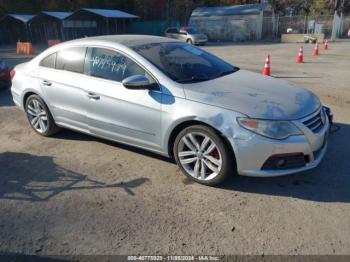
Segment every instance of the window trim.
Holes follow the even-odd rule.
[[[104,81],[107,81],[116,84],[118,84],[122,85],[122,82],[119,82],[108,79],[97,77],[92,76],[87,74],[85,69],[85,65],[87,56],[88,49],[91,48],[99,48],[106,49],[112,51],[117,52],[125,56],[134,62],[149,74],[155,81],[157,85],[157,87],[152,88],[152,91],[158,91],[163,93],[162,85],[161,85],[159,81],[150,70],[149,70],[143,65],[135,59],[127,54],[125,52],[114,47],[99,45],[94,44],[96,45],[77,45],[69,47],[66,47],[59,50],[57,50],[49,54],[40,60],[38,64],[39,67],[44,68],[48,70],[53,70],[72,74],[83,75],[90,78],[97,79]],[[71,71],[58,69],[56,67],[57,55],[56,53],[55,68],[51,68],[42,66],[40,64],[41,61],[47,57],[62,50],[67,48],[71,48],[72,47],[82,47],[86,48],[86,50],[83,69],[84,67],[84,72],[82,73],[75,72]],[[131,51],[136,52],[132,50],[131,48]]]

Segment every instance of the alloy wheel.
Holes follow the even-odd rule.
[[[43,105],[42,106],[41,102],[36,99],[31,99],[33,100],[30,100],[27,106],[27,112],[30,123],[35,130],[40,133],[44,133],[47,130],[48,126],[48,117]]]
[[[202,133],[196,132],[192,132],[184,135],[181,139],[178,145],[178,157],[182,167],[186,170],[187,173],[196,179],[201,180],[210,180],[214,178],[219,174],[222,167],[222,156],[218,146],[215,143],[210,137]]]

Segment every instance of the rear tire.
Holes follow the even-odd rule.
[[[186,128],[179,133],[175,140],[173,151],[176,161],[183,173],[191,179],[201,184],[212,186],[216,185],[222,182],[227,178],[233,167],[232,163],[234,159],[228,147],[215,131],[210,127],[202,125],[195,125]]]
[[[25,106],[25,111],[30,125],[36,133],[46,137],[51,136],[61,130],[56,124],[47,106],[41,97],[37,95],[30,95],[26,101]]]

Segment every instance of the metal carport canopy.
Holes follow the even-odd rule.
[[[139,18],[138,16],[131,14],[118,10],[99,9],[86,8],[83,8],[80,10],[84,10],[107,18]]]
[[[60,20],[64,20],[67,17],[73,13],[71,12],[55,12],[43,11],[42,13],[52,17],[56,18]]]
[[[9,16],[20,21],[24,23],[26,23],[31,20],[34,16],[35,15],[31,15],[17,14],[8,14],[8,16]],[[6,17],[5,15],[4,19]]]

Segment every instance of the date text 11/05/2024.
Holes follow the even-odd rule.
[[[129,256],[127,257],[128,261],[219,261],[221,257],[217,256],[200,255],[198,256],[158,256],[160,255],[154,256],[149,255],[145,256],[140,255],[138,256]]]

